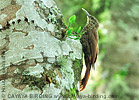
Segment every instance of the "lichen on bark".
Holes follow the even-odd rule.
[[[17,93],[22,94],[26,93],[27,94],[31,93],[33,94],[37,93],[38,94],[42,93],[43,94],[48,94],[59,95],[64,92],[73,90],[73,87],[79,93],[79,84],[80,78],[79,80],[80,71],[75,71],[80,69],[80,64],[79,63],[82,58],[82,47],[79,40],[74,40],[64,37],[63,29],[67,28],[66,27],[62,20],[62,14],[55,4],[53,0],[11,0],[7,1],[1,0],[0,3],[4,2],[0,9],[1,9],[0,14],[0,66],[0,79],[1,83],[4,79],[6,89],[5,93],[6,95],[10,93],[16,94]],[[60,98],[46,98],[52,100]],[[9,10],[7,13],[7,8]],[[2,88],[1,84],[0,88]],[[4,98],[8,98],[7,96]]]

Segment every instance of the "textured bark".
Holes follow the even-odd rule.
[[[65,29],[65,26],[62,20],[62,15],[60,11],[53,0],[7,0],[1,0],[0,3],[1,4],[0,9],[0,56],[0,88],[1,90],[0,95],[0,99],[4,99],[8,100],[10,97],[10,100],[29,100],[33,95],[34,100],[39,100],[41,97],[41,100],[52,100],[63,99],[63,95],[67,98],[74,97],[75,99],[79,91],[79,85],[81,69],[80,66],[82,66],[81,60],[82,58],[82,47],[79,40],[74,40],[67,38],[63,37],[63,29]],[[35,96],[36,93],[36,98]]]

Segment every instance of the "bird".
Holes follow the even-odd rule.
[[[95,17],[91,15],[83,8],[81,9],[86,13],[87,17],[87,22],[85,26],[83,27],[82,32],[83,32],[85,33],[81,36],[80,41],[82,45],[82,48],[84,55],[85,62],[86,68],[85,76],[81,79],[80,84],[80,91],[83,91],[85,88],[87,84],[90,74],[91,66],[94,68],[95,68],[95,65],[94,65],[97,59],[98,53],[99,51],[98,46],[98,42],[99,38],[98,33],[99,22],[98,21]]]

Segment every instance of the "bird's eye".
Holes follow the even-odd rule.
[[[93,16],[91,19],[94,20],[95,20]]]

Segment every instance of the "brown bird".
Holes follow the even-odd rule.
[[[82,9],[87,15],[87,23],[83,29],[82,32],[85,32],[82,36],[80,40],[80,41],[82,45],[84,56],[86,68],[85,76],[83,78],[80,83],[80,91],[84,90],[88,81],[90,74],[90,72],[91,66],[95,68],[94,64],[96,61],[98,53],[98,29],[99,25],[97,19],[93,16],[90,15],[86,10],[82,8]]]

